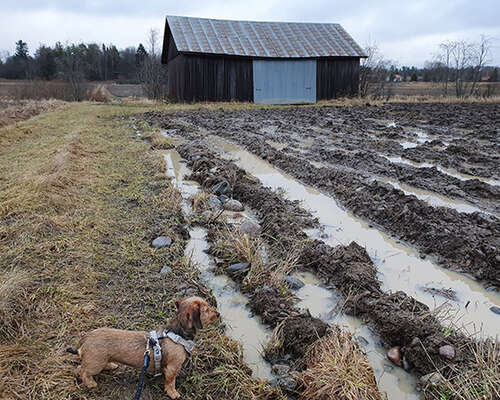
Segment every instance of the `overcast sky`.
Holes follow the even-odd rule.
[[[213,18],[274,21],[317,22],[333,22],[342,24],[361,46],[374,41],[386,58],[396,61],[398,65],[423,65],[424,61],[431,59],[439,43],[448,39],[478,40],[482,33],[496,38],[491,64],[500,65],[500,0],[419,0],[410,2],[386,0],[371,1],[333,0],[249,0],[245,1],[201,0],[144,0],[140,1],[90,0],[1,0],[0,5],[2,20],[0,27],[0,50],[14,51],[14,42],[20,39],[26,41],[32,53],[40,43],[52,45],[57,41],[112,43],[120,47],[137,46],[139,42],[145,42],[149,28],[156,28],[163,35],[165,14]]]

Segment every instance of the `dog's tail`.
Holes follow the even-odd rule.
[[[66,352],[76,355],[79,355],[78,351],[72,348],[68,348],[67,347]]]

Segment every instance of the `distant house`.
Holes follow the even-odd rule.
[[[245,101],[266,104],[287,104],[314,103],[318,100],[358,94],[359,85],[359,70],[360,58],[366,57],[364,51],[339,24],[231,21],[173,16],[167,16],[166,21],[162,55],[162,62],[168,65],[168,89],[170,97],[181,102],[208,101]]]

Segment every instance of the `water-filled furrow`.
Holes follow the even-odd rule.
[[[443,207],[452,208],[460,212],[466,213],[485,212],[481,209],[471,204],[461,201],[451,199],[433,192],[418,188],[387,178],[377,178],[376,181],[389,184],[395,188],[401,190],[407,195],[412,195],[434,207]]]
[[[227,275],[216,275],[213,271],[215,264],[212,258],[206,252],[209,246],[206,240],[206,230],[200,227],[196,227],[190,230],[190,238],[185,250],[186,259],[196,265],[201,272],[201,279],[212,291],[217,301],[217,307],[226,326],[226,333],[231,337],[239,341],[242,345],[244,361],[249,365],[255,376],[265,379],[269,379],[273,377],[270,366],[262,357],[262,347],[270,339],[271,331],[262,324],[258,316],[253,316],[250,310],[247,306],[248,300],[238,289],[236,284]],[[190,213],[190,205],[187,198],[199,191],[199,185],[195,182],[183,180],[185,176],[189,175],[189,169],[175,150],[171,150],[165,153],[165,160],[167,164],[167,174],[172,178],[172,182],[179,190],[183,198],[183,208],[186,213]]]
[[[417,162],[404,158],[397,156],[382,156],[394,163],[398,163],[403,164],[410,165],[417,168],[428,168],[435,167],[439,171],[444,174],[451,176],[463,181],[475,179],[494,186],[500,186],[500,181],[494,179],[475,176],[461,173],[453,169],[445,168],[437,164],[433,164],[428,162]]]
[[[279,189],[291,200],[297,200],[317,218],[322,226],[321,230],[310,231],[310,234],[330,245],[347,245],[353,241],[366,248],[376,267],[384,290],[393,292],[401,290],[433,309],[444,304],[450,308],[450,313],[456,315],[457,322],[470,333],[482,332],[490,336],[496,336],[499,332],[499,317],[489,309],[493,306],[500,306],[500,294],[486,291],[480,284],[464,275],[442,268],[429,259],[421,259],[415,249],[400,242],[341,208],[333,198],[299,182],[290,176],[276,169],[270,164],[242,148],[219,137],[211,136],[206,139],[226,158],[234,160],[237,165],[260,180],[264,186]],[[456,300],[450,300],[448,296],[439,295],[440,291],[449,293],[446,289],[451,289]]]
[[[318,279],[312,273],[303,272],[293,275],[306,284],[295,293],[300,300],[297,306],[309,309],[312,316],[319,318],[329,324],[335,324],[353,333],[356,337],[374,371],[378,386],[380,391],[387,394],[388,400],[416,400],[422,396],[415,390],[416,378],[401,368],[396,367],[387,359],[385,350],[381,345],[377,336],[360,319],[346,315],[341,312],[342,300],[332,289],[323,287]]]

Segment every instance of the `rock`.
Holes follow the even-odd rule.
[[[232,274],[238,274],[246,272],[250,269],[250,263],[236,263],[238,264],[234,264],[226,268],[226,272]]]
[[[387,351],[387,358],[395,364],[399,366],[401,366],[402,365],[401,360],[401,354],[400,347],[398,346],[394,347],[393,347]]]
[[[299,279],[292,276],[286,276],[285,278],[285,282],[288,287],[292,290],[297,290],[302,288],[306,284]]]
[[[225,210],[238,212],[240,211],[244,211],[244,206],[238,201],[234,199],[231,199],[223,203],[223,206]]]
[[[225,180],[218,183],[212,187],[212,192],[217,195],[219,196],[228,193],[230,190],[230,185],[228,181]]]
[[[172,269],[168,266],[163,266],[160,272],[160,274],[164,274],[165,275],[171,273]]]
[[[486,288],[486,291],[489,292],[496,292],[498,291],[498,287],[494,286],[490,286]]]
[[[426,385],[430,384],[435,385],[440,383],[444,381],[444,379],[441,374],[437,372],[433,372],[428,374],[421,377],[419,381],[421,385]]]
[[[368,340],[362,336],[358,336],[356,339],[358,343],[362,346],[365,346],[369,344]]]
[[[290,366],[283,364],[274,364],[272,367],[272,371],[275,375],[280,376],[282,376],[287,375],[290,370]]]
[[[491,308],[490,306],[490,311],[491,311],[496,314],[500,315],[500,308],[496,306],[492,306]]]
[[[153,240],[152,245],[152,246],[156,248],[160,248],[171,245],[172,243],[172,242],[171,238],[164,236],[160,236]]]
[[[208,204],[213,208],[218,209],[222,207],[222,203],[217,196],[213,195],[209,195],[211,196],[208,199]]]
[[[221,195],[220,194],[219,199],[221,202],[222,203],[223,203],[229,200],[229,197],[225,195]]]
[[[210,218],[212,216],[212,212],[209,210],[204,211],[201,215],[201,216],[205,218]]]
[[[261,226],[257,223],[250,220],[246,220],[240,225],[239,230],[243,233],[253,235],[257,234],[261,231]]]
[[[290,376],[286,376],[278,377],[277,381],[276,381],[278,386],[283,389],[286,390],[292,391],[297,387],[297,383],[295,379]]]
[[[449,345],[444,345],[439,348],[439,353],[441,356],[451,360],[452,359],[455,357],[455,349],[453,346]]]

